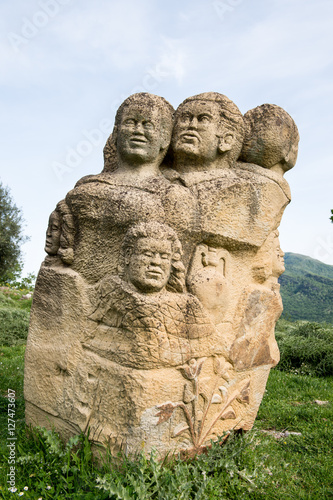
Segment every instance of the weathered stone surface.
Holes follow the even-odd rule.
[[[169,452],[196,451],[223,432],[232,428],[251,429],[261,402],[270,368],[278,363],[279,355],[273,328],[283,308],[277,281],[284,268],[277,230],[285,207],[290,201],[289,185],[282,176],[296,161],[298,134],[296,126],[289,115],[277,106],[263,105],[242,115],[234,103],[220,93],[208,92],[185,100],[176,111],[162,98],[148,94],[136,94],[128,98],[118,110],[113,131],[104,148],[105,165],[101,174],[83,177],[50,216],[45,248],[48,255],[41,267],[34,296],[25,365],[26,422],[56,428],[64,438],[80,431],[89,432],[91,441],[108,445],[114,455],[121,449],[128,453],[157,449],[162,456]]]

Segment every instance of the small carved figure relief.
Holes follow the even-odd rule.
[[[51,256],[55,256],[59,250],[60,244],[61,226],[60,215],[58,211],[54,210],[51,214],[49,218],[47,232],[46,231],[45,252]]]
[[[268,287],[272,284],[277,283],[277,280],[281,274],[285,271],[284,260],[284,253],[280,247],[279,236],[279,232],[275,229],[269,236],[257,254],[252,269],[253,279],[260,284],[266,283]]]
[[[71,265],[73,261],[74,251],[73,251],[75,228],[73,217],[65,201],[61,200],[57,205],[55,210],[51,213],[46,234],[45,252],[50,256],[55,257],[57,254],[65,265]]]
[[[258,284],[247,287],[242,293],[235,316],[235,332],[238,324],[238,330],[235,341],[231,348],[230,355],[235,364],[236,369],[247,369],[254,366],[259,366],[265,363],[275,366],[280,359],[278,346],[274,336],[275,325],[282,312],[282,302],[279,290],[278,278],[284,271],[284,254],[280,247],[278,230],[272,232],[258,252],[253,264],[252,273],[254,279]]]
[[[217,325],[222,322],[225,313],[229,304],[229,291],[228,280],[226,274],[226,263],[228,251],[218,248],[210,247],[204,243],[197,246],[194,254],[187,279],[187,285],[190,292],[198,298],[212,317],[213,321]]]
[[[214,325],[195,296],[185,292],[185,270],[181,260],[182,249],[176,234],[171,227],[154,222],[135,225],[126,233],[123,244],[123,273],[121,277],[111,275],[104,278],[97,288],[97,307],[90,316],[91,320],[112,327],[113,342],[117,345],[117,351],[104,355],[119,359],[121,363],[130,364],[134,363],[138,366],[154,363],[178,364],[193,355],[193,347],[190,341],[212,335],[215,331]],[[84,345],[101,353],[103,343],[95,328],[91,333],[92,338],[86,341]],[[130,349],[126,343],[126,337],[133,344]],[[125,352],[124,360],[122,356],[122,348]]]

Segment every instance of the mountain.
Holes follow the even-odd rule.
[[[285,253],[285,262],[286,272],[278,279],[281,286],[281,294],[283,301],[284,309],[282,317],[289,320],[303,320],[333,323],[333,266],[325,264],[319,261],[303,255],[291,253]]]

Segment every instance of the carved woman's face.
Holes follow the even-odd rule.
[[[58,251],[60,245],[61,227],[59,214],[55,211],[53,211],[50,216],[47,231],[46,233],[45,252],[51,255],[56,255]]]
[[[170,276],[171,268],[171,261],[172,253],[171,242],[167,240],[163,240],[152,238],[141,238],[137,240],[136,245],[132,252],[126,259],[128,279],[139,291],[146,293],[154,293],[161,291],[167,284]]]
[[[122,159],[136,163],[145,163],[152,162],[159,158],[162,147],[162,136],[161,123],[158,108],[145,108],[134,104],[129,107],[124,109],[118,129],[117,136],[117,152]]]

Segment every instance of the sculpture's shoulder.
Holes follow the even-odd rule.
[[[247,180],[255,184],[268,185],[274,185],[278,186],[288,199],[290,202],[291,196],[290,188],[288,183],[281,174],[266,168],[260,166],[255,164],[242,162],[238,161],[233,169],[235,173],[239,178]]]
[[[103,172],[99,174],[93,174],[82,177],[75,185],[75,188],[86,184],[95,183],[109,184],[113,185],[115,182],[115,178],[111,173],[105,172]]]

